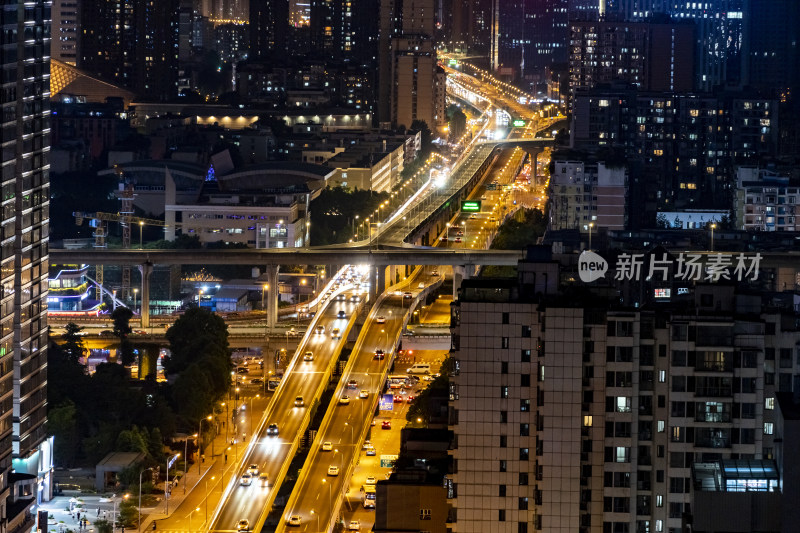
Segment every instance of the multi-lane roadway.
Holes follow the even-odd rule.
[[[285,527],[307,532],[326,531],[334,519],[343,493],[349,485],[349,477],[378,402],[378,393],[383,390],[385,379],[392,362],[396,345],[412,300],[420,290],[419,285],[427,286],[439,278],[426,274],[407,280],[407,285],[398,286],[397,291],[385,295],[371,313],[351,354],[351,358],[336,390],[333,401],[314,442],[303,469],[303,475],[296,486],[284,512],[284,521],[276,531],[283,531]],[[331,449],[322,450],[325,442],[331,443]],[[359,398],[361,390],[366,391],[366,398]],[[376,350],[382,350],[385,356],[376,356]],[[295,524],[299,521],[299,525],[287,526],[290,520]],[[347,403],[339,402],[346,395]]]
[[[215,512],[209,530],[235,530],[239,520],[246,519],[253,525],[264,518],[265,511],[274,499],[276,484],[284,476],[302,435],[310,419],[309,409],[327,385],[334,363],[346,341],[349,329],[353,325],[364,296],[358,296],[358,301],[350,301],[357,291],[343,289],[315,319],[302,341],[272,401],[268,406],[235,476],[229,483],[222,504]],[[259,472],[267,474],[268,480],[266,488],[257,480],[248,485],[241,485],[242,476],[251,464],[255,464]],[[340,329],[340,337],[332,337],[333,328]],[[272,424],[277,425],[277,431],[269,429]]]

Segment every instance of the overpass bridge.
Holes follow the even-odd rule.
[[[149,327],[150,279],[154,265],[211,264],[266,265],[267,283],[271,286],[278,286],[278,265],[317,264],[339,265],[344,264],[367,264],[372,266],[449,265],[465,268],[482,265],[514,265],[523,256],[522,252],[479,251],[435,249],[428,247],[444,229],[446,224],[460,209],[460,202],[468,197],[505,145],[505,140],[474,142],[469,150],[455,166],[445,187],[427,189],[410,200],[389,217],[368,240],[334,246],[305,248],[224,250],[215,250],[213,254],[205,250],[166,250],[50,249],[50,261],[54,264],[93,264],[138,266],[141,274],[142,327]],[[373,268],[371,288],[375,297],[386,287],[386,269]],[[277,322],[277,292],[270,291],[267,317],[268,327],[274,327]],[[553,142],[545,139],[530,139],[540,143]],[[394,280],[396,276],[391,272],[389,277]]]

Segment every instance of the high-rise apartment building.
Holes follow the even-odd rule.
[[[106,81],[123,86],[146,98],[164,100],[177,97],[177,67],[179,48],[180,0],[162,0],[155,2],[140,0],[129,0],[113,3],[102,0],[83,0],[81,7],[81,17],[79,45],[80,56],[77,66]]]
[[[573,120],[571,130],[571,143],[574,148],[592,151],[607,148],[622,149],[632,165],[630,184],[631,203],[638,208],[630,211],[629,221],[633,228],[653,227],[657,210],[714,208],[730,209],[735,184],[733,164],[773,157],[778,153],[778,101],[741,91],[719,92],[713,96],[681,93],[641,93],[632,88],[598,87],[587,91],[577,91],[573,99]]]
[[[660,274],[635,286],[610,288],[614,305],[589,289],[559,291],[559,265],[545,257],[542,262],[519,264],[519,280],[465,280],[452,310],[453,356],[451,383],[450,424],[454,431],[453,452],[454,473],[446,482],[454,512],[453,532],[652,532],[679,533],[692,512],[693,470],[699,464],[743,460],[745,466],[773,465],[776,392],[800,392],[800,331],[795,308],[775,306],[776,298],[738,291],[733,285],[662,282]],[[751,490],[775,490],[774,485],[751,483]]]
[[[628,204],[627,199],[628,175],[624,165],[613,166],[602,161],[571,161],[555,159],[554,164],[554,172],[550,175],[549,190],[550,206],[548,228],[553,230],[578,229],[581,233],[596,232],[602,228],[609,230],[623,230],[627,225]]]
[[[80,3],[76,0],[54,0],[52,7],[52,25],[51,48],[50,52],[51,58],[73,66],[77,65],[78,52],[79,16],[79,9]]]
[[[782,98],[795,97],[800,89],[800,2],[792,0],[750,0],[748,4],[749,9],[745,12],[746,46],[744,51],[745,69],[747,76],[747,84],[781,96]]]
[[[6,532],[33,528],[30,512],[37,502],[52,497],[52,442],[46,438],[47,324],[49,189],[49,60],[51,32],[51,2],[43,0],[7,1],[0,4],[0,29],[4,38],[0,44],[0,112],[0,131],[3,220],[2,224],[3,244],[0,254],[0,273],[3,289],[0,299],[0,413],[0,528]]]
[[[438,69],[434,39],[435,23],[434,0],[382,0],[380,7],[379,63],[379,122],[396,126],[403,125],[408,127],[416,120],[424,120],[431,129],[435,127],[445,119],[439,112],[443,107],[436,97],[442,93],[436,89]]]
[[[250,48],[249,58],[254,59],[264,59],[272,56],[285,57],[288,51],[289,13],[289,0],[250,0],[249,10]]]
[[[606,14],[624,20],[644,20],[659,14],[666,14],[678,20],[688,20],[694,22],[696,35],[695,60],[695,90],[709,92],[717,86],[727,84],[742,85],[746,79],[742,70],[743,62],[743,49],[746,45],[744,36],[746,12],[746,0],[709,0],[701,2],[690,2],[659,0],[616,0],[608,3]]]
[[[601,83],[621,82],[635,85],[642,90],[691,92],[694,82],[694,50],[695,42],[694,25],[690,23],[672,23],[668,20],[660,22],[625,22],[601,20],[576,21],[570,22],[570,45],[569,62],[571,91],[593,87]]]

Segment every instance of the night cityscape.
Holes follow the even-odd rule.
[[[0,533],[345,533],[800,533],[800,0],[0,0],[0,203]]]

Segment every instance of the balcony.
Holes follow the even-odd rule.
[[[733,372],[733,366],[731,362],[726,360],[720,361],[719,359],[714,361],[698,361],[694,369],[698,371],[711,372]]]
[[[731,423],[731,412],[696,412],[695,417],[695,422],[716,423]]]
[[[700,397],[732,397],[732,386],[697,386],[695,392],[695,396]]]

